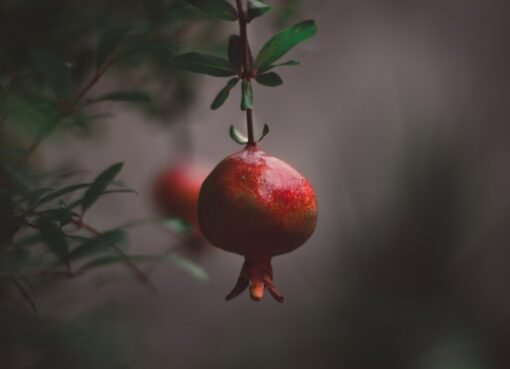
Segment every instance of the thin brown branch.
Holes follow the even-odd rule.
[[[99,80],[109,68],[115,60],[115,55],[112,55],[103,65],[96,69],[91,77],[88,81],[70,102],[64,104],[63,110],[51,124],[52,129],[56,127],[62,120],[71,114],[76,106],[86,94]],[[17,163],[18,166],[24,163],[29,159],[46,137],[45,131],[41,131],[36,137],[23,156]]]
[[[143,271],[133,262],[129,258],[127,254],[117,245],[113,245],[114,250],[122,256],[126,258],[125,265],[129,267],[134,273],[140,282],[148,285],[152,292],[159,294],[158,290],[152,282],[149,276]],[[82,220],[76,220],[72,222],[79,227],[84,229],[90,233],[98,236],[102,233],[96,229],[92,226],[83,222]]]
[[[253,72],[251,63],[249,43],[247,33],[247,18],[246,13],[243,7],[242,0],[236,0],[236,4],[237,8],[242,48],[242,54],[243,68],[242,79],[249,81],[251,80]],[[248,145],[252,145],[255,144],[253,128],[253,113],[251,108],[246,109],[247,129],[248,141]]]

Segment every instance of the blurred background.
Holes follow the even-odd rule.
[[[508,291],[510,265],[508,217],[510,213],[509,138],[510,95],[509,2],[501,0],[374,1],[307,1],[284,13],[286,4],[274,1],[280,12],[252,23],[248,29],[252,48],[257,51],[276,30],[302,19],[315,18],[320,28],[316,37],[293,50],[291,56],[303,65],[279,71],[286,84],[278,88],[254,87],[254,110],[258,131],[266,122],[272,129],[262,144],[265,151],[292,164],[310,180],[318,195],[319,221],[314,235],[302,248],[273,260],[275,282],[287,300],[281,305],[267,297],[259,303],[252,302],[246,293],[228,303],[223,300],[238,276],[243,258],[208,247],[183,254],[208,273],[208,283],[198,280],[178,267],[161,266],[151,272],[157,295],[135,280],[121,264],[78,279],[53,281],[34,288],[38,319],[18,294],[0,303],[1,368],[155,368],[370,368],[477,369],[510,367],[507,343],[510,337],[510,298]],[[112,71],[91,91],[106,92],[111,86],[144,87],[153,95],[153,107],[140,109],[121,102],[108,102],[105,109],[115,116],[91,124],[85,132],[56,131],[37,149],[39,169],[49,172],[70,166],[85,172],[78,175],[89,178],[115,162],[125,162],[120,178],[139,193],[106,196],[87,213],[87,221],[105,230],[132,220],[157,216],[153,195],[154,180],[162,170],[190,157],[211,166],[241,148],[227,136],[229,124],[244,128],[237,90],[220,110],[210,111],[209,105],[224,82],[211,77],[195,78],[155,62],[142,70],[128,63]],[[47,31],[57,32],[49,13],[64,16],[61,7],[78,17],[70,23],[92,29],[83,44],[95,45],[98,31],[115,21],[108,17],[117,2],[9,1],[0,4],[1,42],[22,55],[21,45],[39,44]],[[180,26],[179,31],[164,29],[186,49],[219,50],[229,34],[237,33],[236,23],[209,24],[190,10],[192,19],[180,17],[182,24],[204,23],[199,30]],[[129,230],[130,250],[149,254],[175,247],[181,239],[159,225],[149,224]],[[165,1],[132,2],[123,5],[123,20],[142,21],[158,12],[147,5],[164,6]],[[95,22],[85,23],[89,12],[102,14]],[[88,61],[86,51],[77,61]],[[13,13],[22,2],[26,8]]]

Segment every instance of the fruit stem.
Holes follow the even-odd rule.
[[[250,49],[247,34],[247,20],[246,13],[243,8],[242,0],[236,0],[237,7],[241,41],[242,49],[243,68],[243,72],[241,75],[243,80],[250,81],[252,76],[252,70],[250,54]],[[251,108],[247,108],[246,111],[248,143],[248,145],[253,145],[255,144],[253,128],[253,112]]]

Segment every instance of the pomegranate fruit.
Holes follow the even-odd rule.
[[[234,288],[225,298],[229,300],[237,296],[249,287],[252,299],[259,301],[263,298],[264,288],[278,301],[283,302],[283,297],[274,286],[271,262],[272,257],[290,252],[304,244],[313,233],[317,222],[317,200],[313,189],[306,178],[284,161],[266,154],[257,144],[248,144],[243,150],[228,157],[219,163],[205,180],[200,191],[198,209],[199,225],[204,236],[213,245],[224,250],[243,255],[245,259],[240,275]]]
[[[158,209],[163,215],[182,219],[189,223],[196,228],[198,224],[197,208],[199,192],[203,182],[209,172],[207,166],[202,163],[193,163],[189,161],[184,161],[179,164],[171,167],[163,171],[156,179],[153,192],[154,196],[154,201]]]

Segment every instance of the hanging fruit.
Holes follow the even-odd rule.
[[[279,86],[284,82],[279,75],[272,70],[277,67],[299,65],[297,61],[278,62],[293,46],[315,35],[317,28],[313,20],[304,21],[281,31],[271,38],[253,59],[248,42],[247,23],[271,10],[270,5],[258,0],[248,0],[246,10],[240,0],[236,0],[236,8],[225,0],[205,1],[187,0],[193,5],[211,16],[226,20],[239,22],[240,34],[229,37],[228,59],[194,52],[179,55],[173,59],[173,65],[180,69],[192,72],[230,78],[214,99],[210,109],[218,109],[228,98],[232,89],[241,81],[241,110],[246,111],[247,129],[247,138],[243,137],[234,127],[230,126],[230,135],[237,142],[246,146],[243,150],[228,157],[219,163],[205,180],[200,191],[198,206],[198,221],[203,234],[214,246],[245,256],[245,261],[236,285],[226,298],[231,300],[249,287],[251,298],[260,301],[266,288],[277,301],[283,302],[283,297],[274,286],[271,262],[272,257],[290,252],[304,244],[314,232],[317,221],[317,200],[313,189],[307,179],[287,163],[264,152],[257,143],[269,132],[269,127],[264,125],[262,138],[255,140],[253,122],[253,98],[252,81],[271,87]]]

